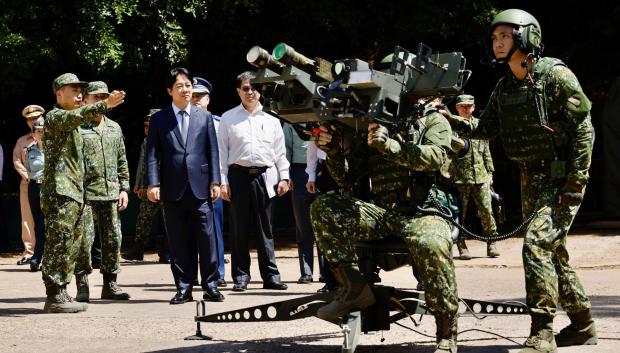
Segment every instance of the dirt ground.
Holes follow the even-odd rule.
[[[0,255],[0,352],[309,352],[339,352],[342,338],[339,327],[315,318],[287,322],[202,324],[203,333],[214,337],[212,341],[186,341],[182,338],[195,333],[195,304],[173,305],[167,304],[174,292],[169,266],[156,263],[156,255],[149,255],[144,263],[123,263],[123,271],[119,276],[119,282],[132,296],[131,301],[121,302],[92,299],[87,312],[76,314],[43,314],[44,290],[40,273],[31,273],[26,266],[16,266],[17,255]],[[616,353],[620,350],[620,269],[620,231],[569,236],[570,261],[576,269],[591,299],[600,338],[599,346],[559,348],[560,353],[585,352]],[[456,260],[459,295],[464,298],[525,301],[524,281],[520,252],[522,239],[511,239],[500,243],[501,258],[485,259],[484,243],[469,241],[470,248],[475,258],[469,261]],[[459,318],[459,331],[468,331],[459,334],[459,352],[474,352],[491,353],[518,352],[529,330],[529,316],[491,317],[481,320],[471,317]],[[213,313],[276,301],[316,292],[322,283],[296,284],[299,273],[296,248],[276,250],[283,280],[290,285],[286,292],[262,290],[255,256],[253,260],[253,280],[247,292],[241,293],[230,292],[230,287],[222,289],[227,301],[220,303],[207,303],[207,313]],[[434,320],[425,315],[415,332],[393,325],[391,330],[361,336],[357,352],[432,352],[434,339],[423,335],[434,335]],[[382,274],[384,284],[411,289],[415,287],[409,267]],[[91,275],[91,298],[99,298],[102,281],[101,274]],[[568,323],[566,315],[560,311],[555,323],[556,331]],[[402,325],[412,328],[411,321],[401,320]],[[75,294],[75,286],[72,282],[70,294]],[[193,298],[199,298],[201,293],[196,291]]]

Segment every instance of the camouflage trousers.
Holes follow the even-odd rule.
[[[157,213],[161,208],[161,203],[156,203],[150,202],[145,195],[140,201],[136,225],[136,228],[134,242],[136,244],[140,244],[143,246],[148,238],[151,227],[153,223],[153,219]]]
[[[120,251],[122,239],[121,226],[117,208],[118,200],[110,201],[89,201],[84,210],[84,235],[80,243],[75,272],[77,274],[88,274],[92,273],[91,254],[91,250],[95,237],[95,231],[99,234],[102,255],[100,272],[113,274],[121,272],[120,263]]]
[[[528,217],[532,212],[546,206],[545,210],[539,213],[528,226],[526,230],[522,254],[525,273],[527,304],[533,314],[554,317],[559,303],[567,313],[577,313],[591,308],[590,302],[577,275],[569,264],[569,256],[567,248],[567,234],[580,206],[563,206],[559,204],[557,199],[564,182],[551,179],[547,172],[532,172],[522,167],[521,176],[522,209],[524,217]]]
[[[494,217],[492,207],[492,200],[490,190],[490,184],[488,183],[474,184],[461,184],[457,185],[462,201],[461,221],[462,225],[466,219],[468,206],[470,197],[472,197],[476,205],[483,229],[483,234],[486,236],[497,235],[497,228]]]
[[[337,265],[358,262],[354,243],[360,240],[374,240],[394,236],[403,237],[412,256],[415,268],[419,271],[421,280],[425,287],[425,298],[427,304],[435,316],[452,317],[456,316],[458,309],[458,299],[454,265],[451,252],[452,243],[450,223],[444,219],[436,216],[425,216],[413,217],[396,214],[369,203],[345,196],[329,194],[322,194],[311,205],[311,219],[317,243],[324,255],[331,264]]]
[[[44,247],[44,255],[45,263],[43,267],[42,276],[45,285],[54,285],[61,286],[70,283],[76,264],[76,260],[80,243],[83,237],[83,217],[84,205],[68,197],[59,195],[48,196],[42,203],[43,211],[45,215],[46,240]]]

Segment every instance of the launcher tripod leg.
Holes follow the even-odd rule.
[[[196,321],[197,326],[196,333],[193,335],[186,337],[185,340],[210,340],[214,339],[211,336],[203,335],[201,329],[201,323],[200,321]],[[200,317],[205,315],[205,304],[204,300],[199,300],[201,301],[196,301],[196,317]]]
[[[362,319],[360,311],[356,311],[348,314],[343,320],[342,328],[342,332],[344,335],[344,339],[341,351],[341,353],[353,353],[358,345],[359,337],[361,333],[361,321]]]

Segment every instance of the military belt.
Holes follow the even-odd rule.
[[[246,173],[252,175],[257,175],[262,174],[269,168],[262,166],[264,167],[255,166],[247,167],[236,164],[229,165],[229,169],[234,169],[245,172]]]
[[[28,182],[37,184],[41,184],[43,183],[43,179],[32,179]]]

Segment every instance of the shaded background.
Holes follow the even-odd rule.
[[[354,57],[373,62],[392,52],[395,44],[414,50],[420,41],[439,51],[462,51],[468,60],[467,67],[475,72],[465,91],[476,96],[478,110],[483,109],[488,96],[504,69],[482,66],[479,60],[484,55],[489,24],[495,13],[506,8],[518,7],[531,13],[540,21],[546,56],[560,57],[575,73],[593,103],[592,118],[597,135],[588,190],[578,218],[581,223],[616,219],[620,214],[620,197],[617,192],[620,182],[619,125],[614,122],[620,119],[620,54],[617,48],[620,37],[620,4],[610,1],[573,2],[509,1],[466,1],[446,0],[441,2],[326,0],[303,1],[261,0],[212,1],[206,0],[84,0],[80,1],[30,0],[1,0],[0,5],[0,103],[2,107],[0,123],[0,142],[4,149],[4,179],[1,184],[0,248],[19,243],[17,197],[19,177],[12,167],[11,154],[16,139],[28,131],[20,111],[28,104],[39,104],[49,110],[54,102],[51,81],[63,72],[74,72],[83,80],[105,80],[111,89],[123,89],[128,93],[126,102],[109,114],[123,126],[132,181],[143,136],[142,119],[149,108],[160,107],[171,102],[164,85],[166,74],[172,66],[187,66],[194,75],[206,77],[214,86],[210,110],[218,115],[240,103],[233,86],[239,72],[252,68],[245,60],[246,50],[257,44],[269,50],[279,42],[286,42],[308,57],[319,56],[329,60]],[[518,181],[518,169],[507,161],[498,143],[491,144],[496,165],[495,187],[505,197],[509,218],[517,221],[520,216]],[[278,200],[275,224],[278,229],[291,229],[292,215],[287,212],[286,199]],[[129,210],[124,212],[123,234],[132,236],[137,202],[133,198]]]

